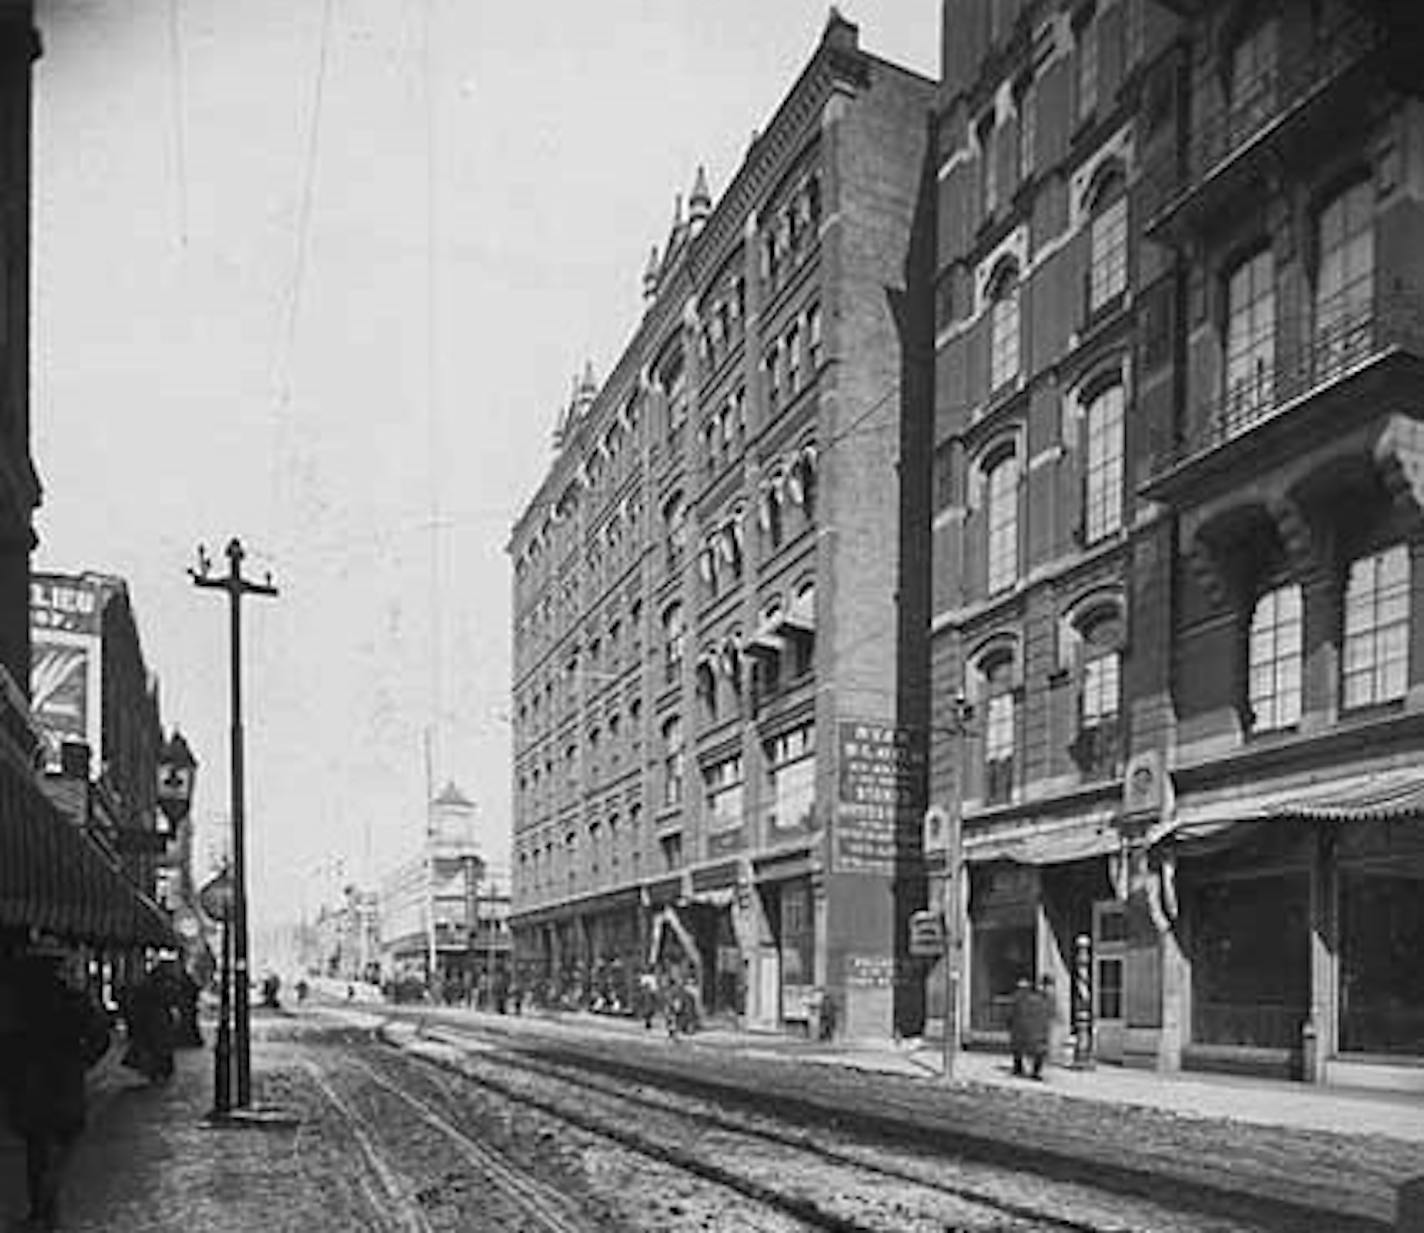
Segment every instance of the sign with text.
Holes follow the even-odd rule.
[[[923,731],[868,721],[842,721],[839,726],[838,797],[836,812],[834,867],[839,871],[891,873],[902,855],[917,851],[926,791],[927,756]]]
[[[87,743],[92,752],[100,749],[100,640],[95,636],[51,629],[35,628],[32,632],[31,655],[31,708],[43,739],[46,770],[60,770],[60,749],[65,742]]]
[[[35,574],[30,583],[30,614],[32,627],[36,629],[54,629],[80,633],[99,634],[101,626],[103,589],[94,579],[48,574]]]

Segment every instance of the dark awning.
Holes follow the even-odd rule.
[[[177,947],[179,942],[164,912],[129,880],[114,861],[76,825],[64,817],[44,795],[31,773],[0,755],[0,927],[35,928],[58,937],[97,944]]]

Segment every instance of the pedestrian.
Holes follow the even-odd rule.
[[[85,1072],[106,1053],[110,1038],[108,1017],[93,999],[67,983],[59,970],[59,956],[29,954],[8,965],[0,976],[0,1083],[9,1124],[25,1144],[27,1193],[31,1226],[47,1230],[57,1228],[59,1180],[65,1160],[86,1121]]]
[[[646,968],[639,974],[637,988],[638,1013],[643,1020],[645,1031],[651,1030],[653,1021],[658,1009],[658,979],[656,974],[651,968]]]
[[[125,1066],[137,1071],[152,1082],[164,1082],[174,1074],[174,1047],[178,1024],[178,1017],[173,990],[160,965],[147,973],[128,991],[122,1005],[129,1041],[123,1060]]]
[[[1052,977],[1045,975],[1039,988],[1035,988],[1028,978],[1020,978],[1015,989],[1009,1015],[1009,1031],[1014,1075],[1022,1076],[1025,1072],[1025,1058],[1029,1063],[1031,1078],[1041,1081],[1044,1062],[1047,1054],[1052,1014]]]

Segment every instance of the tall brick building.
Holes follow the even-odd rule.
[[[645,316],[601,388],[586,374],[559,422],[553,466],[513,530],[515,767],[512,920],[522,979],[564,994],[626,1004],[634,974],[651,960],[694,978],[709,1011],[742,1011],[754,1024],[814,1023],[825,995],[845,1031],[875,1035],[918,1026],[918,993],[903,964],[905,916],[923,901],[923,875],[914,857],[922,795],[925,665],[927,522],[929,353],[927,130],[933,83],[861,50],[856,28],[833,12],[817,51],[715,205],[701,174],[663,249],[647,266]]]
[[[1124,707],[1132,530],[1145,511],[1133,492],[1140,449],[1133,331],[1140,287],[1155,279],[1160,262],[1135,243],[1140,220],[1132,202],[1142,143],[1139,114],[1148,65],[1174,35],[1175,19],[1143,0],[987,4],[969,0],[944,6],[944,77],[938,108],[937,325],[932,646],[933,716],[931,798],[963,815],[967,927],[960,1013],[969,1040],[1002,1034],[1009,997],[1019,977],[1048,972],[1065,992],[1075,939],[1096,932],[1100,942],[1101,1054],[1122,1052],[1121,945],[1124,912],[1112,885],[1126,744]],[[932,1013],[943,1010],[943,976],[931,982]],[[940,879],[944,854],[930,853]]]
[[[1256,1069],[1321,1081],[1416,1083],[1424,1050],[1424,991],[1417,959],[1424,941],[1424,775],[1417,769],[1424,677],[1419,398],[1424,356],[1424,116],[1417,96],[1419,39],[1393,4],[1100,0],[1097,4],[947,2],[939,119],[931,800],[963,816],[965,950],[960,1009],[970,1038],[999,1039],[1005,996],[1020,975],[1056,974],[1062,1015],[1092,1009],[1096,1057],[1141,1066]],[[1091,957],[1085,985],[1072,989],[1080,938]]]

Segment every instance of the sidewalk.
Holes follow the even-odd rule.
[[[1276,1080],[1185,1072],[1172,1074],[1103,1065],[1085,1071],[1051,1065],[1042,1084],[1012,1075],[1007,1055],[972,1050],[955,1056],[955,1081],[1095,1101],[1157,1109],[1185,1117],[1228,1120],[1333,1133],[1381,1135],[1424,1144],[1424,1099],[1420,1095],[1306,1085]],[[695,1047],[733,1050],[743,1056],[790,1059],[937,1081],[943,1065],[939,1041],[814,1042],[795,1037],[711,1027],[685,1041]],[[580,1030],[643,1037],[641,1021],[581,1012],[536,1013],[527,1018],[541,1023],[562,1023]],[[516,1024],[520,1019],[466,1010],[472,1018]]]
[[[293,1129],[218,1129],[206,1121],[213,1094],[211,1032],[207,1029],[209,1047],[179,1051],[173,1080],[154,1086],[120,1065],[122,1037],[89,1075],[89,1122],[64,1171],[60,1203],[61,1230],[70,1233],[249,1233],[253,1230],[337,1230],[323,1210],[327,1196],[320,1181],[303,1167]],[[7,1134],[0,1138],[0,1230],[25,1229],[24,1148]],[[278,1048],[254,1038],[254,1076],[272,1072]]]

